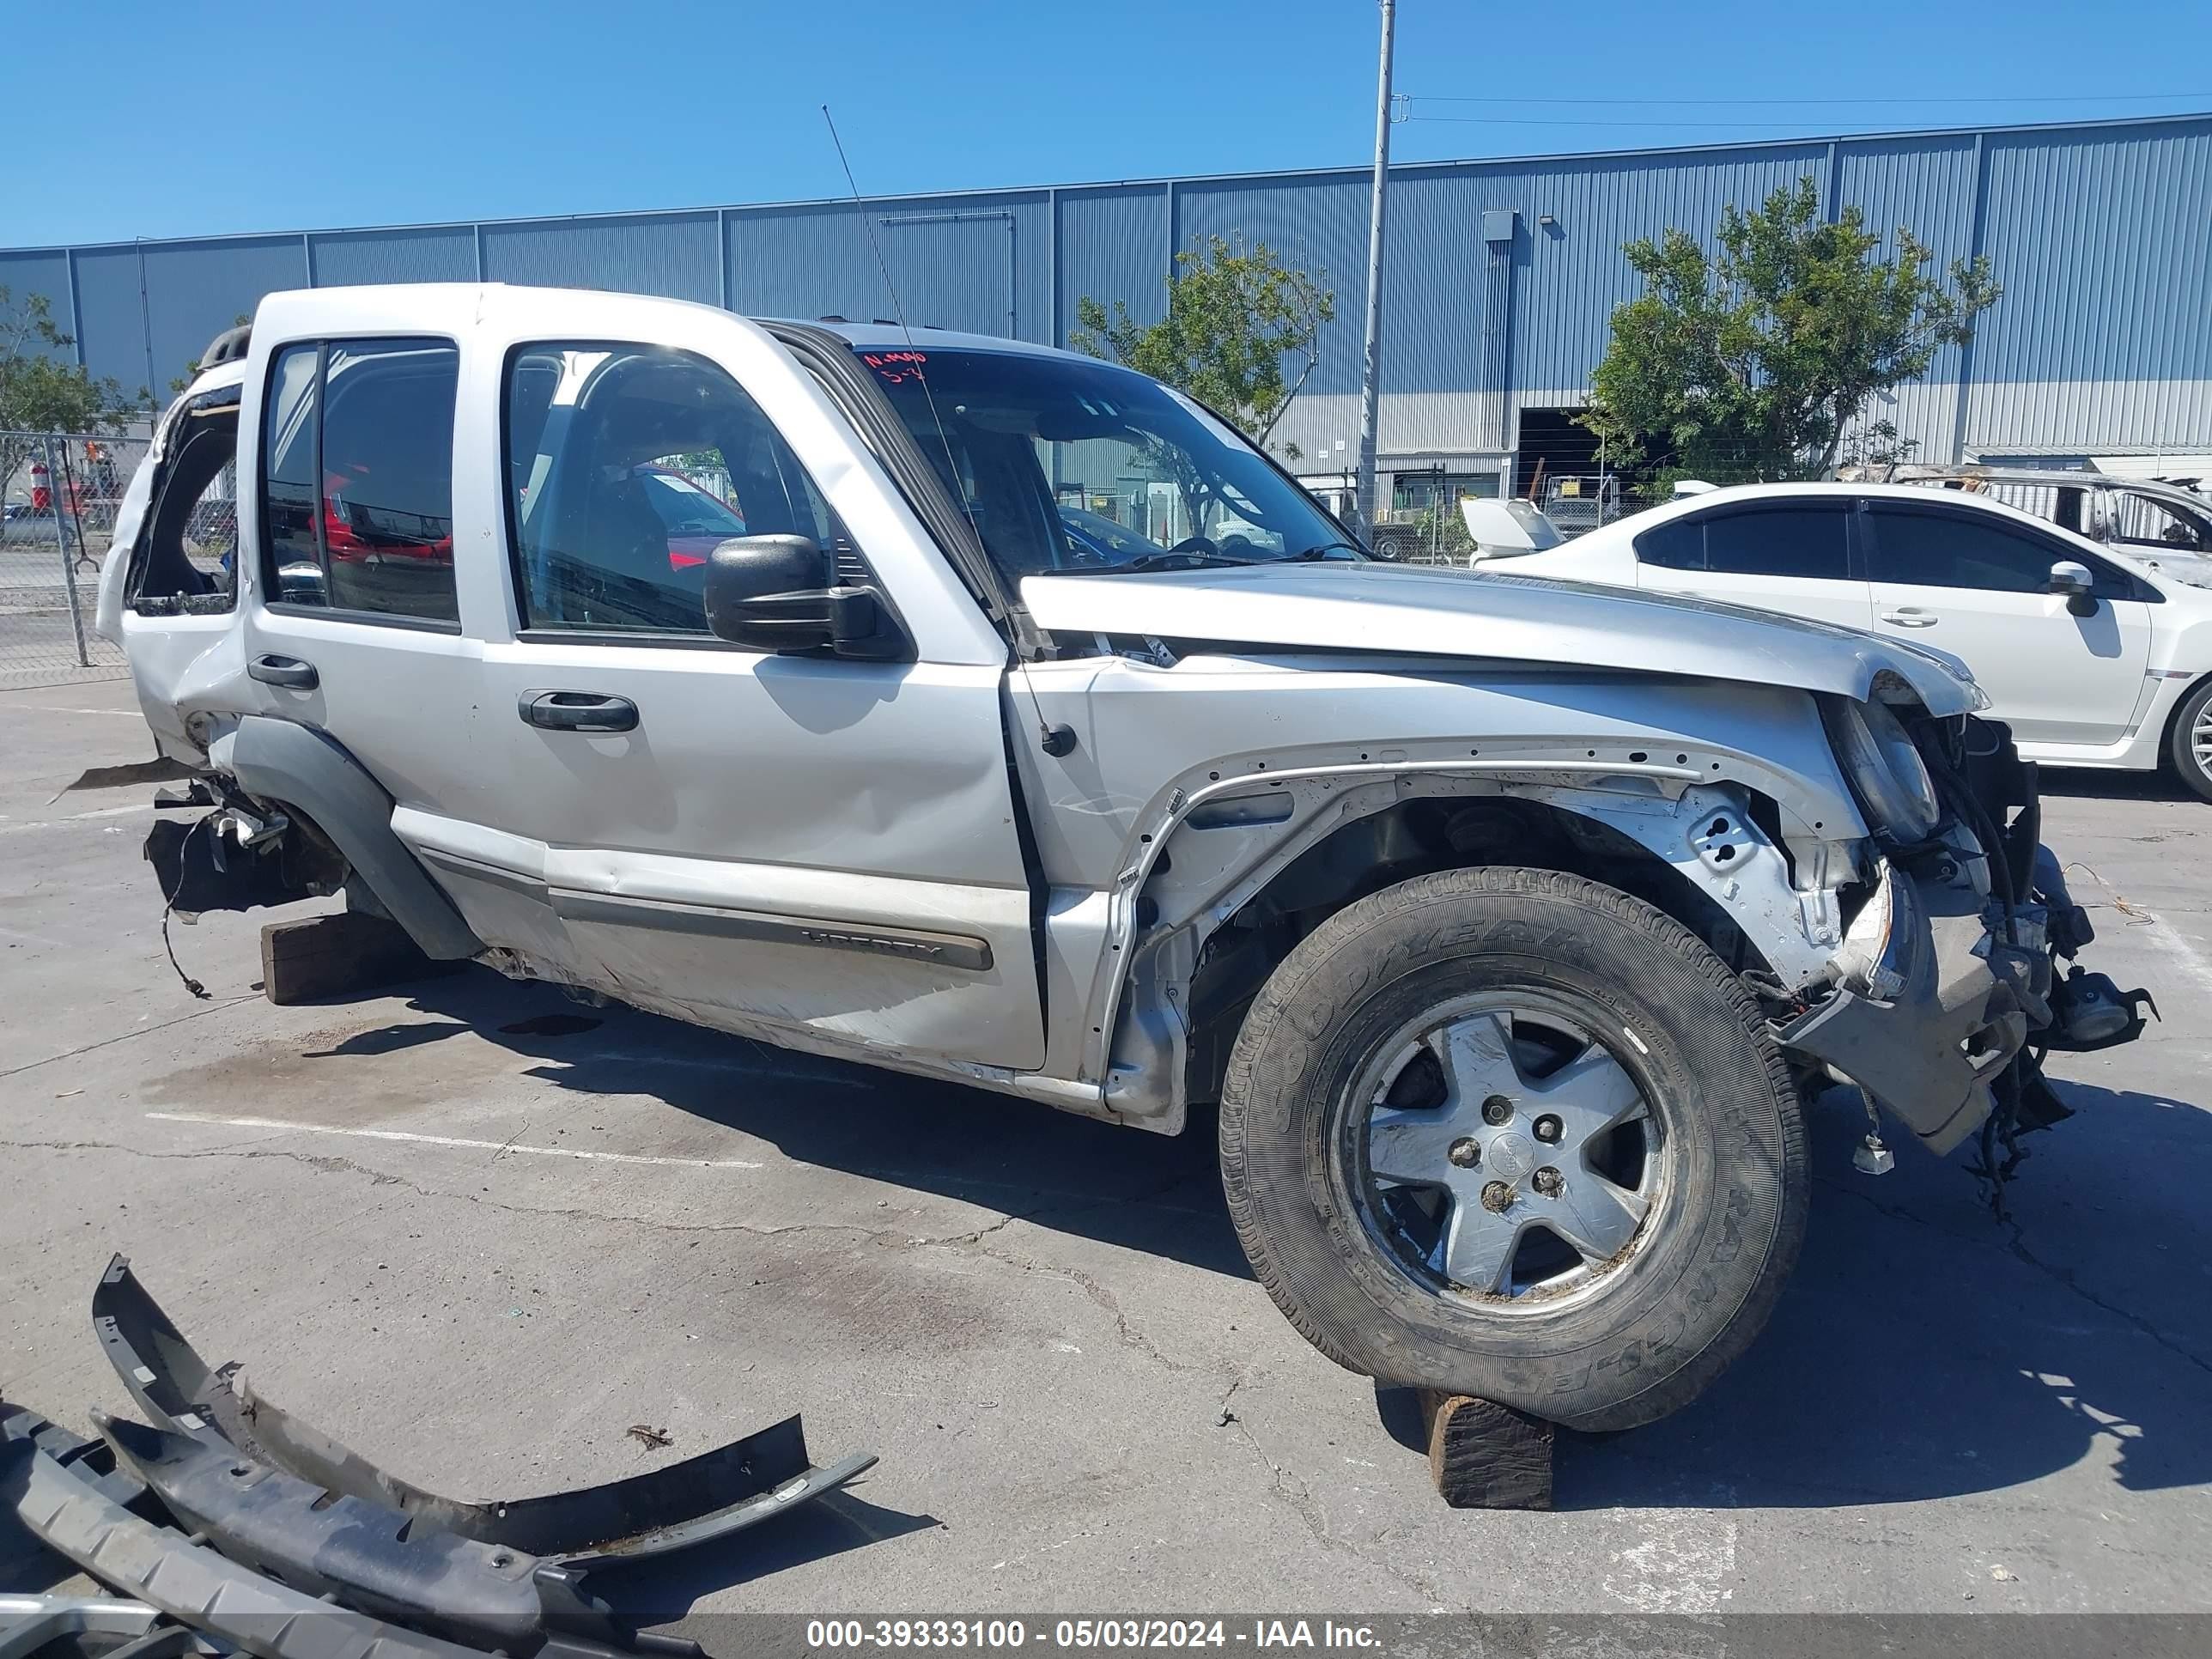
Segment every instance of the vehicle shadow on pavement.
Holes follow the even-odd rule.
[[[2089,1460],[2126,1491],[2162,1490],[2212,1480],[2212,1321],[2207,1321],[2203,1264],[2212,1258],[2212,1220],[2201,1199],[2212,1165],[2212,1114],[2169,1097],[2061,1083],[2076,1116],[2025,1141],[2032,1152],[2008,1190],[2010,1220],[1999,1221],[1978,1193],[1963,1151],[1941,1162],[1900,1146],[1894,1172],[1876,1180],[1855,1172],[1849,1153],[1867,1125],[1852,1091],[1832,1091],[1810,1116],[1815,1184],[1810,1227],[1797,1270],[1766,1332],[1703,1397],[1674,1416],[1622,1436],[1562,1436],[1556,1462],[1559,1508],[1663,1505],[1816,1508],[1915,1501],[2010,1488]]]
[[[2054,769],[2038,767],[2039,793],[2045,796],[2094,800],[2148,800],[2183,803],[2197,802],[2197,798],[2167,771],[2123,771],[2087,769]]]
[[[984,1091],[784,1050],[611,1004],[589,1012],[598,1028],[577,1032],[562,1018],[584,1012],[550,988],[512,984],[487,973],[472,972],[410,988],[412,1008],[466,1023],[451,1028],[407,1024],[362,1032],[324,1051],[325,1056],[382,1053],[429,1040],[413,1032],[472,1030],[483,1039],[540,1061],[528,1075],[578,1093],[646,1094],[688,1114],[751,1134],[806,1164],[891,1182],[1018,1217],[1037,1225],[1165,1257],[1228,1276],[1250,1277],[1221,1195],[1210,1109],[1194,1113],[1189,1132],[1172,1138],[1094,1121]]]
[[[1808,1116],[1814,1185],[1809,1227],[1798,1267],[1766,1330],[1703,1397],[1669,1418],[1623,1435],[1560,1437],[1557,1462],[1558,1507],[1832,1507],[1911,1501],[2008,1488],[2094,1459],[2120,1487],[2142,1492],[2212,1481],[2212,1332],[2203,1289],[2212,1221],[2201,1196],[2212,1173],[2212,1113],[2171,1097],[2060,1082],[2075,1117],[2023,1141],[2031,1154],[2006,1192],[2009,1218],[1997,1219],[1960,1151],[1941,1161],[1900,1144],[1894,1172],[1876,1179],[1856,1173],[1850,1155],[1867,1125],[1855,1092],[1832,1090]],[[1082,1119],[988,1092],[787,1052],[609,1005],[588,1030],[556,993],[472,973],[413,988],[412,1006],[539,1061],[531,1075],[585,1093],[641,1094],[761,1139],[796,1159],[1027,1218],[1033,1224],[1238,1277],[1249,1276],[1222,1200],[1209,1121],[1172,1139]],[[1398,1391],[1378,1390],[1378,1407],[1393,1437],[1425,1451]],[[330,1052],[373,1052],[401,1039],[384,1028],[347,1039]]]

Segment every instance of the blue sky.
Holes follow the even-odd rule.
[[[30,18],[19,19],[9,78],[9,174],[0,246],[806,198],[844,191],[817,106],[831,104],[864,191],[875,193],[1358,163],[1370,152],[1376,9],[1372,0],[1103,0],[962,4],[959,0],[647,1],[544,0],[505,7],[392,0],[347,19],[292,1],[201,9],[167,0],[106,0],[81,15],[47,6],[60,31],[43,47]],[[2144,1],[2103,10],[2027,3],[1962,14],[1948,8],[1622,3],[1509,4],[1401,0],[1397,83],[1415,118],[1393,133],[1398,160],[1533,154],[1936,125],[1993,125],[2212,108],[2212,6]]]

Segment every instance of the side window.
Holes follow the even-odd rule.
[[[2068,557],[2090,562],[2058,544],[2008,524],[1969,513],[1932,513],[1878,504],[1870,514],[1874,532],[1869,574],[1878,583],[1921,585],[1993,592],[2040,592],[2047,590],[2051,565]],[[2100,574],[2118,574],[2103,565]]]
[[[458,349],[439,341],[342,341],[285,348],[272,371],[264,435],[264,534],[268,592],[276,602],[444,624],[457,623],[452,517],[452,452],[458,368]]]
[[[1844,580],[1849,577],[1848,510],[1842,506],[1780,507],[1726,513],[1705,519],[1705,568],[1716,572],[1803,579]]]
[[[319,434],[316,408],[320,347],[313,343],[284,347],[271,370],[264,421],[262,531],[264,551],[264,591],[270,600],[295,604],[326,604],[326,591],[315,520],[315,447]]]
[[[173,432],[136,548],[127,590],[131,608],[143,616],[225,613],[234,607],[236,575],[235,450],[239,408],[236,389],[205,397],[181,417]]]
[[[1674,569],[1784,577],[1845,580],[1850,574],[1847,507],[1833,506],[1770,507],[1715,512],[1677,520],[1638,535],[1634,544],[1641,562]]]
[[[509,358],[506,378],[505,461],[522,626],[586,632],[705,634],[703,567],[719,542],[746,534],[803,534],[852,573],[859,557],[843,528],[766,416],[725,371],[689,353],[641,345],[547,343],[520,347]]]
[[[2196,553],[2212,553],[2212,521],[2168,504],[2124,491],[2112,491],[2112,538],[2121,544]]]
[[[1640,562],[1675,569],[1694,570],[1704,569],[1704,532],[1702,521],[1678,520],[1635,536],[1633,544]]]

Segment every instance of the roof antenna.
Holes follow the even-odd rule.
[[[945,425],[933,399],[923,356],[917,347],[849,162],[828,104],[820,106],[878,268],[891,301],[893,312],[913,362],[913,371],[923,391],[931,419],[947,462],[946,478],[957,481],[959,471]],[[1073,726],[1047,722],[1030,678],[1028,665],[1017,647],[1014,659],[1036,715],[1040,746],[1048,756],[1059,759],[1073,752],[1078,741]],[[982,537],[971,505],[956,483],[952,489],[980,544]]]

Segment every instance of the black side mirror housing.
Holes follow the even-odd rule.
[[[812,538],[795,534],[762,534],[728,538],[712,550],[706,564],[703,601],[708,626],[717,637],[740,647],[777,654],[829,653],[871,659],[900,659],[911,655],[904,637],[874,587],[837,585],[830,562]]]

